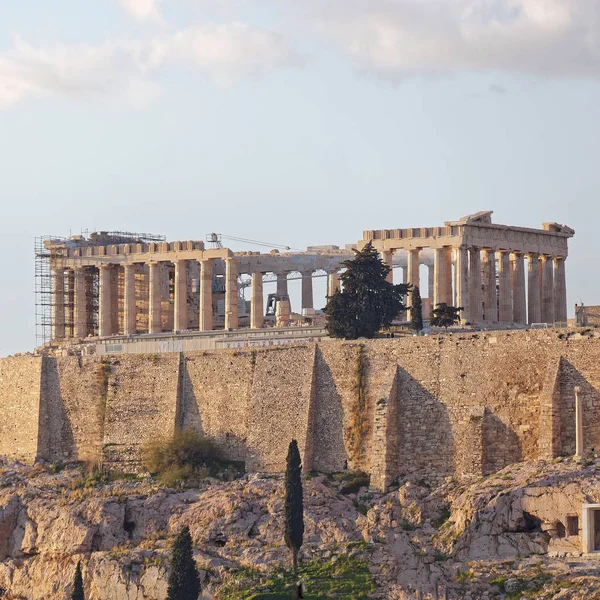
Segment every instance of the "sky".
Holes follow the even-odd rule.
[[[477,211],[494,210],[493,222],[530,227],[552,220],[575,228],[567,264],[569,315],[575,303],[600,304],[600,283],[596,274],[600,252],[594,223],[600,222],[600,0],[52,0],[0,0],[0,357],[35,347],[34,284],[34,237],[42,235],[65,236],[87,230],[120,230],[159,233],[171,240],[203,240],[210,231],[304,249],[307,245],[356,243],[365,229],[435,226]]]

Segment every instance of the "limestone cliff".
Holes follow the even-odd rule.
[[[465,483],[447,480],[434,490],[415,478],[403,479],[386,494],[353,489],[343,477],[317,475],[305,481],[306,533],[302,559],[327,562],[347,553],[357,554],[368,563],[377,590],[375,597],[396,599],[413,598],[416,588],[429,598],[436,586],[451,598],[490,598],[513,592],[527,598],[600,598],[600,581],[593,561],[580,555],[580,539],[566,518],[581,515],[581,504],[600,501],[600,461],[590,459],[585,465],[564,458],[551,462],[521,463],[487,478]],[[190,526],[206,598],[246,598],[231,592],[242,569],[246,588],[264,583],[264,577],[289,560],[282,533],[282,480],[277,476],[248,476],[232,482],[204,481],[198,488],[181,490],[162,489],[149,479],[102,482],[73,466],[56,473],[47,468],[4,463],[0,475],[0,586],[6,589],[5,598],[67,600],[76,562],[81,559],[88,600],[161,600],[165,598],[170,538],[184,523]]]

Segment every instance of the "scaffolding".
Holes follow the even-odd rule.
[[[45,236],[35,237],[34,252],[35,250],[35,311],[36,343],[39,347],[52,339],[52,331],[55,302],[51,268],[50,263],[51,253],[50,249],[46,247],[45,242],[52,240],[61,241],[65,241],[65,239],[57,236]],[[69,293],[65,289],[65,301],[68,302]]]
[[[51,259],[66,256],[67,247],[80,245],[87,246],[127,243],[145,243],[166,241],[166,236],[154,234],[117,231],[86,232],[82,231],[80,238],[74,237],[69,238],[46,235],[36,237],[34,242],[35,262],[35,309],[36,345],[41,346],[51,341],[54,336],[54,315],[58,308],[51,264]],[[99,280],[97,267],[84,267],[84,274],[86,298],[86,336],[98,335],[98,316]],[[65,332],[68,337],[74,337],[75,321],[75,277],[73,271],[65,271],[64,276],[63,310],[65,315],[64,322]]]

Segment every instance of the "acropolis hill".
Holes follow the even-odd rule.
[[[519,461],[574,452],[576,389],[586,448],[598,447],[597,369],[600,346],[595,338],[564,330],[524,331],[528,323],[566,327],[565,261],[573,229],[551,222],[538,230],[492,224],[490,212],[483,212],[437,227],[366,231],[354,247],[372,243],[388,264],[402,267],[404,281],[418,286],[421,261],[428,267],[431,302],[463,305],[463,322],[470,325],[452,336],[347,342],[327,340],[324,330],[290,326],[291,309],[286,285],[289,273],[302,273],[302,316],[314,315],[311,275],[322,270],[329,279],[329,294],[339,288],[339,271],[352,252],[331,246],[311,247],[306,253],[235,253],[224,247],[205,249],[203,242],[137,241],[122,233],[46,240],[42,258],[50,269],[50,320],[42,325],[53,333],[48,348],[67,343],[67,350],[0,360],[0,454],[28,461],[92,460],[120,470],[138,470],[143,443],[158,435],[171,435],[176,429],[193,429],[215,440],[225,457],[245,462],[248,472],[282,471],[288,440],[298,438],[306,471],[362,470],[370,474],[372,487],[383,490],[402,473],[418,471],[432,478],[487,474]],[[274,273],[277,283],[275,319],[266,322],[262,287],[263,275]],[[241,273],[251,276],[251,302],[244,301]],[[261,349],[255,347],[282,343],[288,347]],[[247,328],[241,326],[249,304]]]
[[[406,600],[418,589],[435,598],[440,583],[451,598],[490,598],[500,568],[509,590],[515,568],[522,572],[517,587],[540,576],[542,560],[534,566],[526,557],[545,554],[543,568],[561,570],[554,557],[568,554],[580,561],[572,567],[590,579],[566,598],[582,598],[597,585],[597,574],[586,560],[600,550],[600,497],[596,451],[600,446],[600,331],[595,328],[596,311],[577,309],[582,328],[567,325],[565,260],[573,230],[556,222],[530,229],[493,224],[488,211],[435,227],[370,231],[344,249],[321,245],[302,252],[235,252],[225,247],[204,248],[204,242],[171,242],[108,232],[46,241],[40,252],[43,303],[42,346],[36,353],[0,359],[0,455],[26,464],[0,466],[1,509],[0,584],[27,598],[64,598],[48,581],[59,581],[72,571],[72,556],[86,555],[84,575],[92,598],[156,599],[165,597],[164,537],[190,523],[206,588],[216,593],[242,567],[271,570],[286,559],[280,530],[282,473],[290,439],[298,440],[304,469],[307,524],[306,559],[357,553],[368,563],[378,589],[373,597]],[[462,323],[450,333],[350,341],[328,339],[315,310],[311,278],[326,275],[329,295],[339,288],[342,263],[370,241],[403,282],[422,287],[426,307],[443,302],[463,306]],[[34,463],[62,465],[81,460],[113,473],[142,472],[141,450],[149,441],[172,436],[177,430],[191,430],[212,439],[221,457],[245,463],[246,476],[231,482],[202,482],[193,490],[157,490],[155,481],[102,483],[88,491],[62,489],[79,477],[71,464],[62,474]],[[340,476],[364,471],[371,482],[354,493],[344,492]],[[292,278],[302,279],[301,306],[292,307],[286,283]],[[273,281],[277,291],[264,304],[263,281]],[[132,552],[129,558],[115,558],[123,545]]]

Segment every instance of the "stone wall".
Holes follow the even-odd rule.
[[[256,353],[249,351],[230,351],[218,353],[201,353],[187,354],[182,364],[183,371],[182,384],[182,417],[181,426],[186,429],[192,429],[213,439],[225,457],[231,460],[245,460],[248,429],[249,410]]]
[[[43,358],[42,413],[43,418],[40,422],[40,431],[43,435],[43,441],[40,445],[40,454],[49,460],[58,461],[73,459],[94,462],[99,460],[102,446],[106,396],[108,391],[109,364],[88,356],[79,357],[72,356],[58,359],[50,357]]]
[[[16,458],[25,462],[31,463],[36,459],[38,452],[38,446],[42,359],[30,357],[11,357],[0,360],[0,454]]]
[[[575,313],[576,321],[579,325],[586,326],[600,326],[600,306],[593,306],[575,305]]]
[[[32,461],[39,456],[51,460],[100,458],[107,464],[133,470],[139,463],[140,449],[149,437],[171,434],[178,427],[193,429],[213,439],[225,458],[246,461],[248,470],[282,471],[289,440],[298,439],[306,470],[338,471],[346,468],[371,472],[375,486],[383,487],[399,475],[414,472],[432,478],[453,474],[460,476],[489,474],[513,462],[575,452],[574,386],[579,386],[584,408],[585,452],[600,448],[600,340],[594,336],[555,330],[457,334],[435,337],[376,340],[360,342],[326,341],[316,345],[250,350],[228,350],[179,354],[49,358],[20,357],[0,360],[0,453]]]
[[[283,471],[290,439],[296,439],[303,458],[303,467],[305,471],[311,471],[314,455],[312,443],[314,427],[314,375],[315,349],[314,344],[312,347],[282,348],[256,354],[250,407],[247,446],[247,469],[251,471]]]
[[[107,377],[104,413],[102,460],[106,466],[126,470],[135,470],[139,462],[140,454],[144,446],[148,441],[172,436],[180,419],[181,361],[179,354],[164,354],[162,355],[127,355],[101,361]]]

